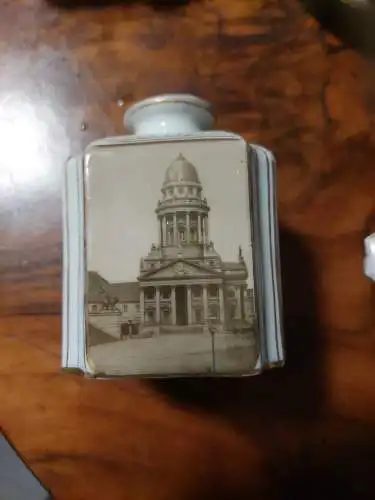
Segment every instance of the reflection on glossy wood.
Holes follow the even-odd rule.
[[[100,10],[87,8],[68,9],[24,0],[1,4],[0,35],[1,68],[0,91],[0,263],[1,277],[0,368],[1,424],[30,465],[58,499],[153,499],[259,498],[315,498],[327,483],[330,492],[373,498],[373,473],[367,469],[373,452],[375,412],[375,342],[373,285],[362,274],[363,235],[374,229],[375,84],[372,65],[323,32],[298,2],[277,0],[197,1],[173,10],[156,10],[144,4],[111,5]],[[123,132],[121,98],[127,106],[132,100],[167,91],[192,91],[216,103],[219,127],[236,131],[276,152],[278,160],[280,225],[284,288],[286,338],[289,357],[287,367],[254,379],[224,381],[95,382],[59,372],[60,320],[61,175],[64,161],[94,138]]]

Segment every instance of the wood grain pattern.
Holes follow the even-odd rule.
[[[147,3],[113,2],[97,8],[84,1],[75,4],[0,0],[0,243],[0,424],[28,463],[59,500],[101,499],[122,500],[197,500],[249,498],[273,499],[316,498],[326,491],[332,497],[374,498],[375,354],[374,287],[362,274],[362,237],[375,227],[374,197],[375,175],[375,104],[373,64],[322,29],[297,0],[201,0],[161,9]],[[88,142],[101,136],[123,133],[122,111],[116,103],[121,98],[127,104],[154,93],[191,91],[216,103],[218,127],[244,134],[247,139],[268,146],[277,155],[285,320],[288,361],[286,368],[256,378],[234,381],[91,381],[72,374],[59,373],[60,344],[61,184],[63,166],[67,156],[79,153]]]

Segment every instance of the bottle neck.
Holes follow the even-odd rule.
[[[152,97],[139,102],[129,108],[125,115],[124,120],[126,127],[138,136],[156,136],[167,137],[193,134],[208,129],[212,125],[213,119],[211,112],[211,106],[207,101],[191,95],[183,94],[170,94],[166,95]]]

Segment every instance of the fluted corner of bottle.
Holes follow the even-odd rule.
[[[187,135],[196,133],[210,128],[213,122],[212,108],[210,102],[190,94],[165,94],[148,98],[137,102],[130,107],[126,112],[124,118],[124,124],[132,133],[138,136],[164,136]]]
[[[364,243],[365,256],[364,257],[364,274],[369,278],[375,281],[375,232],[365,238]]]

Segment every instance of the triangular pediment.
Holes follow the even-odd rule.
[[[170,279],[202,277],[217,277],[221,274],[220,271],[214,270],[202,265],[181,260],[176,260],[157,269],[154,269],[149,271],[140,277],[140,279],[161,279],[170,278]]]

